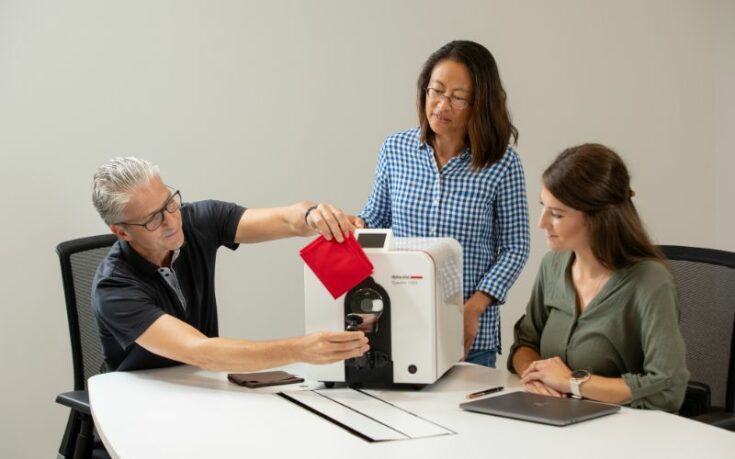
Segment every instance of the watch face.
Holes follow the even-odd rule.
[[[589,376],[589,372],[586,370],[576,370],[571,373],[571,377],[577,379],[581,379],[585,378]]]

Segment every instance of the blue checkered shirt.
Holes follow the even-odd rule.
[[[418,127],[389,136],[385,141],[378,159],[374,188],[360,216],[369,228],[392,228],[396,237],[452,237],[459,241],[463,248],[464,267],[463,271],[464,301],[479,289],[498,301],[486,309],[480,320],[477,336],[472,346],[472,350],[501,349],[499,305],[504,303],[508,290],[517,278],[526,262],[530,251],[529,225],[524,173],[518,154],[511,147],[494,165],[478,170],[471,168],[471,156],[468,148],[452,159],[440,170],[435,162],[433,147],[421,142]]]

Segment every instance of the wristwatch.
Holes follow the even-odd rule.
[[[589,371],[583,369],[579,369],[571,372],[570,385],[571,393],[574,398],[581,399],[582,397],[580,389],[581,389],[581,385],[590,379],[591,375]]]

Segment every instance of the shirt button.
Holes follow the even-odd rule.
[[[438,199],[434,199],[433,202],[433,204],[436,205],[434,206],[439,205],[439,201]]]
[[[432,235],[436,234],[436,228],[431,228],[430,230],[430,234],[432,234]]]

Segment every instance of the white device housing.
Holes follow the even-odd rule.
[[[463,357],[463,265],[461,244],[450,238],[391,238],[391,230],[369,230],[369,233],[387,234],[382,248],[364,249],[374,268],[372,279],[386,290],[390,299],[391,329],[391,353],[393,365],[393,381],[383,381],[388,384],[432,384]],[[345,294],[334,300],[309,267],[304,266],[305,303],[305,333],[345,329]],[[347,382],[344,361],[327,365],[308,365],[308,378],[328,382]],[[355,232],[358,239],[367,231],[359,230]]]

